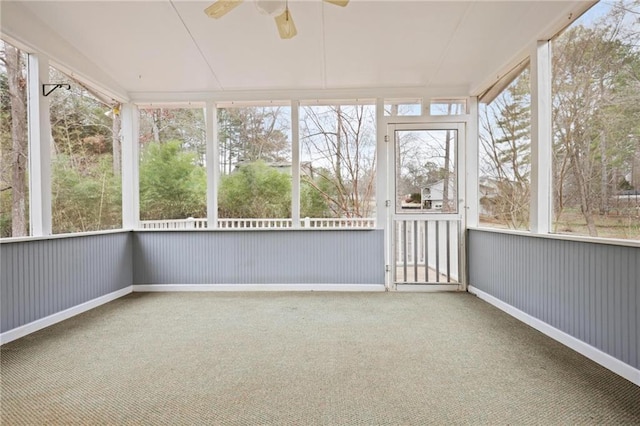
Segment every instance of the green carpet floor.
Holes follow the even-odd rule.
[[[1,425],[135,424],[252,425],[321,425],[536,424],[640,424],[640,388],[525,325],[471,295],[455,293],[135,293],[1,347]]]

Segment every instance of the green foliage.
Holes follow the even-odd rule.
[[[0,238],[6,238],[12,236],[11,206],[11,191],[9,190],[4,191],[0,192]]]
[[[238,169],[229,175],[223,176],[220,183],[218,198],[219,206],[219,217],[224,218],[291,218],[291,176],[270,167],[262,161],[251,163],[244,164]]]
[[[140,140],[142,144],[153,142],[161,143],[176,140],[181,142],[181,151],[195,153],[198,166],[204,166],[204,161],[206,149],[205,122],[203,108],[160,108],[156,109],[140,109]]]
[[[140,167],[140,214],[142,220],[177,219],[192,217],[206,217],[206,174],[204,169],[196,164],[196,154],[189,152],[184,152],[180,141],[171,141],[164,143],[150,143],[143,149]]]
[[[83,173],[73,166],[69,157],[65,155],[58,155],[54,160],[52,166],[52,224],[54,233],[61,233],[80,232],[119,228],[121,224],[121,184],[120,176],[114,176],[109,155],[105,155],[90,167],[86,167]]]
[[[335,214],[330,207],[332,200],[336,199],[336,188],[332,181],[323,176],[320,176],[313,180],[309,177],[305,175],[302,179],[301,184],[300,207],[301,213],[301,217],[326,218],[335,217]]]

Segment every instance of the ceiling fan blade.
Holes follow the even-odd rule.
[[[217,19],[223,16],[241,4],[243,0],[218,0],[205,9],[205,12],[209,17]]]
[[[325,2],[333,4],[338,6],[343,7],[347,6],[349,0],[324,0]]]
[[[290,12],[288,6],[283,13],[275,17],[275,21],[278,29],[279,34],[282,39],[289,39],[294,37],[297,33],[297,31]]]

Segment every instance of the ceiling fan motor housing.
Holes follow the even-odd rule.
[[[259,12],[266,15],[272,16],[276,16],[281,14],[285,10],[286,6],[286,0],[255,0],[255,5]]]

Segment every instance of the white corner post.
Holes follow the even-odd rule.
[[[301,185],[300,178],[300,149],[299,126],[299,110],[300,104],[298,100],[293,100],[291,103],[291,127],[292,145],[291,149],[292,155],[292,187],[291,202],[292,225],[295,229],[300,227],[300,189]]]
[[[478,97],[471,97],[469,100],[469,120],[467,125],[466,140],[466,148],[465,153],[466,157],[465,172],[466,183],[465,190],[466,190],[465,203],[466,212],[465,223],[467,227],[477,227],[479,223],[479,196],[478,192],[479,166],[479,129],[478,125],[479,121]]]
[[[531,232],[541,234],[549,233],[551,229],[552,201],[552,93],[551,84],[552,80],[551,71],[551,43],[547,41],[538,41],[531,52],[531,177],[531,198],[530,221]]]
[[[135,229],[139,227],[140,209],[139,180],[139,113],[138,108],[133,104],[127,103],[122,105],[121,111],[122,153],[122,229]]]
[[[215,230],[218,226],[218,198],[219,164],[220,160],[219,155],[218,132],[217,119],[217,110],[215,102],[207,100],[205,108],[206,138],[206,165],[207,187],[207,228]]]
[[[38,54],[30,54],[28,58],[28,121],[29,153],[29,210],[30,236],[46,236],[52,234],[52,193],[51,152],[53,144],[51,133],[49,102],[48,98],[43,95],[43,84],[49,84],[49,62],[46,56]]]

